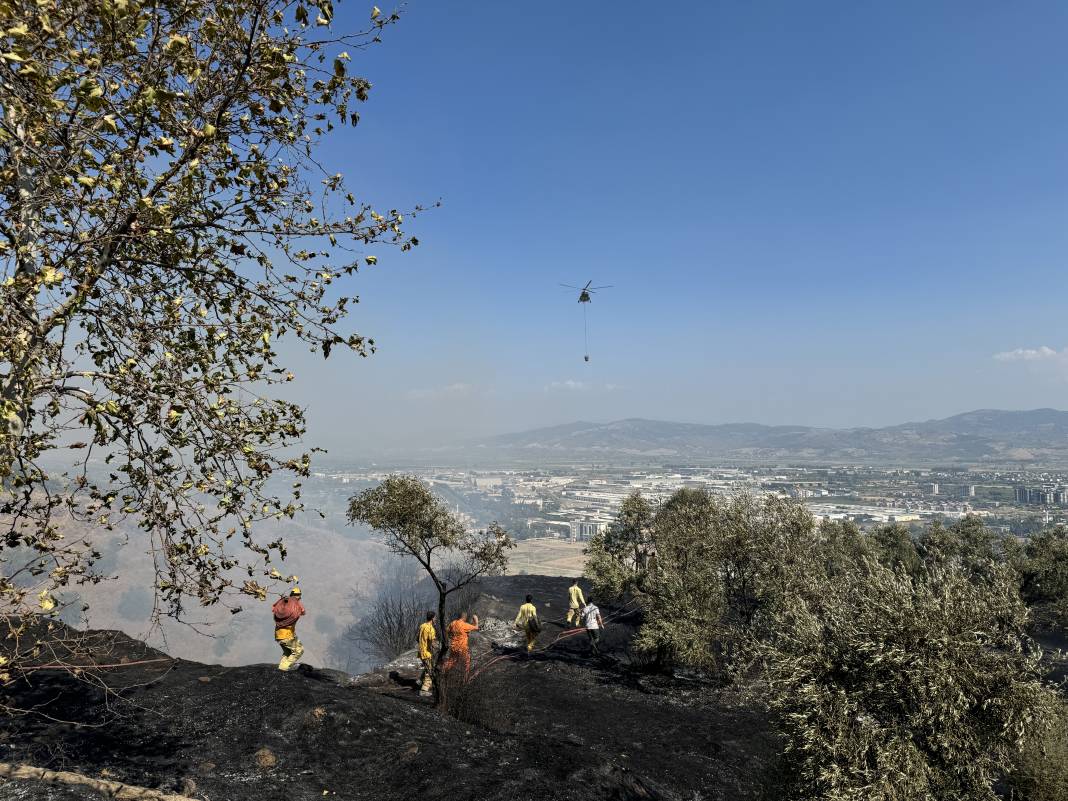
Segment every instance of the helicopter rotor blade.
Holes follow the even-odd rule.
[[[613,288],[614,285],[604,285],[602,286],[592,287],[588,287],[588,290],[591,291],[599,290],[607,288]]]
[[[560,283],[559,286],[564,287],[570,289],[582,291],[580,287],[564,284]]]
[[[586,285],[581,289],[586,290],[588,290],[589,289],[591,284],[592,284],[592,279],[589,281],[588,281]]]

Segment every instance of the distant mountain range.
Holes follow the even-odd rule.
[[[814,462],[833,463],[1022,465],[1068,466],[1068,412],[1051,409],[1024,411],[978,410],[943,419],[903,424],[884,428],[829,429],[800,426],[772,426],[749,423],[710,425],[631,419],[607,423],[580,422],[492,437],[465,444],[456,453],[480,461],[491,458],[537,462],[585,460],[618,462],[623,461],[713,460],[747,462]]]

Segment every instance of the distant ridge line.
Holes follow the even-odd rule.
[[[883,427],[827,428],[798,425],[771,425],[751,422],[710,424],[629,418],[603,423],[581,421],[482,438],[446,449],[461,453],[476,451],[504,456],[539,458],[578,458],[733,459],[751,461],[779,461],[784,460],[913,463],[930,462],[981,464],[1068,464],[1068,411],[1042,408],[1030,410],[978,409],[947,417]]]

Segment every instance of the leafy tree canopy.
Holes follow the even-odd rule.
[[[350,499],[348,517],[351,523],[361,522],[377,530],[384,538],[385,544],[393,553],[416,560],[431,580],[437,592],[438,608],[437,622],[442,634],[446,625],[445,616],[450,596],[461,592],[482,576],[502,573],[507,568],[507,551],[515,545],[508,533],[495,523],[481,531],[470,531],[422,481],[411,475],[390,475],[377,486],[364,491]],[[447,637],[440,635],[437,664],[441,663],[448,649]]]
[[[772,635],[758,645],[764,669],[757,694],[767,702],[787,737],[787,753],[794,768],[793,797],[834,801],[890,801],[898,799],[995,799],[994,782],[1010,773],[1028,738],[1051,727],[1057,697],[1042,681],[1041,651],[1023,632],[1028,611],[1018,595],[1014,572],[1005,564],[988,564],[982,583],[961,567],[925,563],[913,576],[868,558],[852,570],[832,576],[815,569],[796,574],[798,590],[787,593],[771,628]]]
[[[602,532],[594,536],[587,551],[587,573],[595,583],[596,592],[612,597],[619,597],[629,590],[641,586],[648,575],[649,561],[652,555],[652,531],[653,511],[651,506],[638,490],[624,499],[615,521]]]
[[[1012,560],[1020,574],[1021,592],[1029,603],[1043,606],[1044,617],[1063,628],[1068,625],[1068,528],[1059,526],[1038,533],[1029,538],[1020,551],[1014,554]]]
[[[709,668],[722,665],[721,655],[741,647],[752,631],[764,624],[766,609],[779,602],[784,587],[783,568],[793,560],[799,560],[814,536],[815,522],[803,507],[771,496],[761,499],[746,495],[727,498],[701,490],[681,489],[650,515],[640,496],[632,496],[629,510],[625,505],[615,526],[591,542],[586,570],[598,591],[612,595],[631,590],[643,602],[649,622],[640,631],[638,642],[646,648],[685,663]],[[642,557],[634,559],[636,543]]]
[[[338,281],[377,261],[370,247],[381,243],[407,250],[418,242],[404,233],[400,211],[379,212],[347,190],[342,177],[318,164],[315,147],[334,127],[355,125],[371,84],[351,71],[352,59],[398,17],[373,10],[364,32],[350,35],[332,31],[333,5],[322,0],[0,0],[0,503],[1,611],[10,625],[21,612],[53,610],[61,586],[93,577],[94,546],[66,521],[110,528],[128,521],[147,532],[164,610],[179,615],[187,598],[212,605],[234,585],[232,570],[245,572],[244,592],[262,599],[270,558],[284,554],[283,543],[256,537],[256,521],[292,517],[300,507],[300,484],[277,496],[265,484],[276,470],[306,476],[310,457],[294,450],[306,427],[301,407],[270,395],[270,386],[295,377],[278,360],[277,341],[292,336],[326,357],[338,346],[366,356],[374,341],[340,328],[356,298],[339,290]]]
[[[1022,752],[1035,755],[1035,743],[1058,742],[1055,693],[1044,681],[1041,649],[1027,636],[1028,610],[1019,592],[1019,575],[1006,558],[1012,549],[974,517],[948,527],[933,526],[917,546],[904,529],[884,528],[867,535],[849,522],[816,523],[801,504],[773,497],[718,497],[702,491],[681,490],[659,507],[648,526],[646,568],[636,570],[629,548],[616,546],[628,530],[621,519],[611,534],[593,541],[587,570],[599,587],[627,589],[643,602],[643,618],[637,641],[648,650],[698,668],[723,670],[774,715],[786,744],[790,797],[831,801],[918,801],[922,799],[995,799],[995,783],[1013,773]],[[1054,533],[1032,547],[1036,586],[1055,587],[1059,535]],[[1047,781],[1031,764],[1019,781]]]

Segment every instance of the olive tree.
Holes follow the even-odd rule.
[[[765,608],[778,602],[787,583],[782,572],[804,556],[806,546],[815,536],[815,522],[801,505],[770,496],[759,499],[746,494],[727,498],[701,490],[681,489],[663,503],[649,522],[644,522],[640,553],[647,555],[639,568],[633,555],[634,536],[605,536],[592,541],[586,571],[599,591],[631,590],[642,603],[646,619],[637,636],[639,646],[683,663],[708,668],[724,666],[723,656],[737,652],[766,620]],[[637,532],[637,527],[628,526],[628,517],[638,517],[624,507],[618,522],[609,532]]]
[[[1005,556],[1005,540],[994,531],[986,527],[982,519],[975,515],[968,515],[947,528],[938,521],[933,522],[920,536],[918,551],[924,561],[933,564],[953,565],[979,574],[990,564],[1003,561]]]
[[[770,634],[758,646],[764,671],[754,694],[768,704],[784,734],[793,775],[790,797],[831,801],[919,801],[932,798],[968,801],[998,798],[994,783],[1011,773],[1023,746],[1053,724],[1056,696],[1042,681],[1041,651],[1025,634],[1027,611],[1017,592],[1015,574],[1006,564],[985,564],[982,581],[961,565],[925,564],[914,575],[867,558],[850,571],[832,575],[813,569],[795,574],[796,585],[775,612]]]
[[[480,532],[468,531],[457,517],[418,477],[410,475],[390,475],[378,485],[350,498],[348,513],[349,523],[364,523],[380,533],[391,552],[417,561],[432,583],[436,593],[439,636],[435,668],[439,667],[449,650],[445,632],[445,618],[450,598],[463,593],[481,576],[503,573],[507,566],[507,551],[515,545],[508,533],[495,523]],[[414,639],[415,630],[409,634]]]
[[[233,588],[263,599],[271,559],[285,554],[283,542],[258,536],[257,521],[292,517],[300,508],[300,477],[309,471],[309,455],[297,449],[306,424],[301,406],[275,397],[271,386],[294,379],[275,347],[286,336],[327,357],[336,346],[367,356],[375,342],[341,326],[355,299],[345,278],[377,260],[372,247],[381,243],[407,249],[418,243],[402,231],[403,214],[379,211],[347,191],[343,177],[319,164],[315,149],[330,130],[356,124],[371,83],[351,72],[352,59],[397,18],[373,9],[362,33],[335,32],[331,0],[0,0],[0,560],[0,614],[10,634],[18,634],[21,615],[53,611],[65,585],[95,579],[93,528],[141,530],[154,560],[160,609],[180,616],[186,603],[215,604]],[[292,492],[268,491],[267,480],[279,471],[291,474]],[[9,669],[23,657],[19,645],[5,656]]]
[[[604,530],[593,537],[587,550],[586,573],[593,579],[596,593],[613,597],[617,597],[632,589],[642,586],[648,574],[653,553],[652,546],[653,509],[648,502],[637,489],[623,500],[615,521]]]
[[[995,799],[994,783],[1010,775],[1029,743],[1046,742],[1055,720],[1056,696],[1042,680],[1041,649],[1027,636],[1028,611],[1020,596],[1016,571],[1000,557],[998,543],[972,518],[948,529],[937,527],[924,540],[922,560],[898,531],[881,531],[870,537],[850,523],[816,523],[800,503],[773,497],[718,497],[702,491],[680,490],[658,509],[649,531],[656,564],[634,587],[645,608],[638,643],[699,668],[728,668],[754,700],[770,709],[785,740],[789,782],[783,791],[792,798],[831,801],[897,801]],[[609,576],[628,574],[624,555],[601,548],[592,564],[596,579],[607,564]]]
[[[892,567],[899,567],[909,574],[916,573],[920,568],[921,556],[908,529],[899,524],[876,527],[870,534],[875,553],[880,561]]]
[[[1031,605],[1043,607],[1042,612],[1062,627],[1068,624],[1068,528],[1059,526],[1031,536],[1012,560],[1019,571],[1023,596]]]
[[[1011,779],[1012,785],[1021,801],[1062,801],[1068,797],[1068,700],[1062,699],[1054,707],[1051,717],[1053,721],[1052,726],[1039,728],[1030,732]]]

